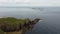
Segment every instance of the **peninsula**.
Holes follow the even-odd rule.
[[[13,17],[7,17],[3,18],[0,18],[0,34],[23,34],[23,32],[30,28],[40,20],[41,19],[37,18],[31,21],[29,18],[22,19],[18,19]]]

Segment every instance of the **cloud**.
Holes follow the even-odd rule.
[[[30,2],[30,4],[34,6],[34,5],[37,6],[60,6],[60,0],[36,0],[32,1],[32,0]]]
[[[0,6],[4,5],[8,6],[6,5],[10,6],[14,6],[12,5],[17,6],[60,6],[60,0],[0,0]]]

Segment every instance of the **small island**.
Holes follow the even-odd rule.
[[[0,18],[0,34],[23,34],[23,32],[24,32],[28,29],[29,29],[41,19],[37,18],[31,21],[29,18],[22,19],[18,19],[13,17],[6,17],[4,18]]]

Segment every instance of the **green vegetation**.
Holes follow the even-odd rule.
[[[31,25],[32,25],[39,21],[41,19],[37,18],[35,20],[31,21],[29,21],[31,20],[27,18],[23,19],[19,19],[12,17],[6,17],[4,18],[0,18],[0,34],[4,34],[4,32],[11,32],[18,31],[27,27],[31,27]]]
[[[5,18],[0,18],[0,29],[4,30],[2,31],[11,30],[15,30],[13,29],[17,30],[23,27],[23,25],[29,23],[30,20],[27,18],[23,19],[19,19],[11,17],[7,17]]]
[[[4,33],[0,28],[0,34],[4,34]]]
[[[30,21],[28,18],[23,19],[19,19],[11,17],[6,17],[8,18],[0,18],[0,23],[7,23],[11,25],[18,24],[16,25],[20,24],[24,25],[22,24],[27,23]]]

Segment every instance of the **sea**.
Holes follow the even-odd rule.
[[[5,17],[12,17],[21,18],[19,19],[27,18],[31,19],[40,18],[42,20],[40,21],[34,25],[35,26],[31,29],[26,31],[24,34],[60,34],[60,7],[1,7],[0,10],[0,18]]]

